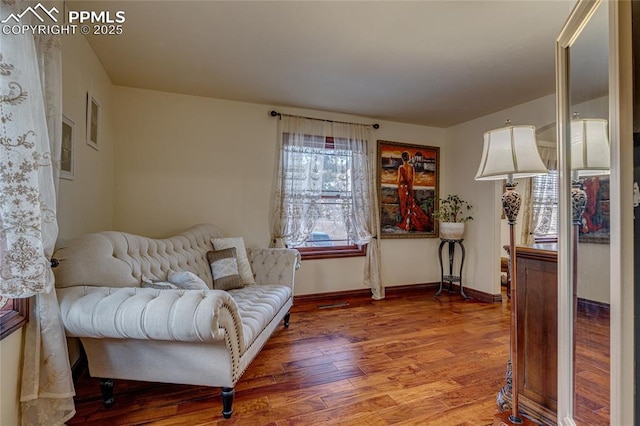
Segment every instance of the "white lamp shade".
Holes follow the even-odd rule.
[[[579,176],[591,176],[609,174],[610,166],[610,152],[608,135],[607,120],[599,119],[575,119],[571,121],[571,168],[573,172],[577,171]]]
[[[548,172],[538,152],[535,133],[535,127],[527,125],[519,125],[517,126],[510,126],[489,131],[484,134],[484,144],[482,158],[475,179],[480,180],[496,180],[528,177]]]

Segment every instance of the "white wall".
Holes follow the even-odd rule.
[[[75,178],[71,180],[60,179],[58,199],[59,240],[66,240],[90,232],[112,229],[114,210],[114,150],[112,92],[112,84],[84,37],[67,36],[63,38],[63,113],[75,122]],[[99,151],[86,144],[86,100],[87,92],[91,92],[101,103],[101,119],[99,129]]]
[[[7,337],[0,342],[0,387],[2,393],[0,399],[0,424],[10,426],[17,425],[20,423],[19,410],[20,382],[22,363],[23,329],[20,329]]]
[[[465,235],[469,264],[464,273],[474,277],[474,281],[469,283],[470,287],[489,293],[500,294],[499,265],[499,257],[506,255],[501,246],[509,243],[509,228],[506,220],[500,220],[501,212],[500,198],[502,193],[501,182],[477,182],[473,180],[481,157],[484,132],[496,128],[503,127],[506,119],[510,119],[515,124],[530,124],[539,128],[555,122],[555,95],[551,95],[447,129],[448,153],[452,167],[448,168],[450,182],[455,191],[474,204],[477,218],[468,224]],[[578,296],[585,299],[609,303],[609,244],[599,244],[580,243],[579,254]],[[607,97],[581,104],[576,107],[584,118],[607,117]],[[522,213],[521,208],[516,229],[516,244],[520,244]],[[519,180],[519,192],[523,189],[523,181]]]
[[[250,247],[267,246],[270,240],[269,215],[276,158],[276,119],[269,116],[269,106],[122,87],[116,87],[115,92],[117,141],[116,148],[116,195],[115,228],[148,236],[168,236],[195,223],[208,222],[216,224],[229,236],[242,236]],[[436,249],[439,239],[422,239],[382,240],[383,282],[387,285],[424,283],[440,280]],[[296,294],[320,293],[364,288],[362,283],[364,263],[362,258],[305,260],[296,278]],[[374,133],[380,139],[435,146],[441,146],[441,165],[445,164],[444,129],[380,121],[381,128]],[[371,119],[332,113],[288,108],[277,108],[280,112],[307,115],[320,118],[367,122]],[[446,190],[446,179],[442,179],[441,190]]]
[[[602,244],[579,243],[578,248],[578,283],[577,296],[583,299],[608,304],[610,303],[610,287],[611,283],[610,272],[610,244]]]
[[[499,260],[503,253],[500,197],[502,193],[502,181],[474,181],[482,152],[483,136],[486,131],[502,127],[507,119],[511,119],[513,124],[531,124],[539,128],[555,121],[555,95],[551,95],[532,101],[449,128],[446,132],[448,164],[446,177],[452,190],[475,206],[475,220],[469,223],[465,232],[465,242],[467,253],[465,272],[470,280],[468,286],[489,294],[500,295],[500,264]]]
[[[266,246],[269,241],[269,211],[276,157],[276,120],[268,115],[269,106],[122,87],[114,87],[116,142],[115,212],[114,229],[156,237],[171,235],[195,223],[210,222],[216,224],[228,235],[243,236],[249,246]],[[474,178],[481,154],[484,131],[503,126],[508,117],[515,124],[532,124],[539,128],[555,121],[555,97],[551,95],[446,130],[408,124],[380,121],[381,127],[374,133],[377,139],[437,146],[441,147],[441,171],[440,194],[457,193],[474,204],[475,220],[468,223],[465,238],[467,253],[463,274],[465,286],[490,294],[500,294],[499,259],[503,254],[505,222],[500,220],[501,210],[499,201],[502,191],[501,182],[476,182]],[[440,239],[385,239],[381,241],[383,282],[385,286],[437,282],[440,277],[437,248]],[[306,260],[298,273],[296,294],[310,294],[362,289],[363,258]],[[605,282],[608,270],[598,261],[602,247],[596,247],[594,251],[584,246],[585,277],[594,278],[593,285],[585,278],[583,287],[604,294],[594,281]],[[275,108],[282,112],[358,122],[372,122],[367,118],[309,110]],[[600,300],[601,296],[588,296],[593,300]]]

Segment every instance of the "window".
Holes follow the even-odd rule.
[[[558,199],[558,178],[556,170],[550,170],[548,174],[534,176],[532,179],[532,198],[533,220],[533,233],[536,242],[550,242],[557,241]]]
[[[9,299],[0,297],[0,340],[9,335],[14,331],[22,326],[28,320],[28,299]]]
[[[304,259],[355,256],[365,256],[365,247],[356,245],[350,237],[353,212],[352,189],[352,162],[353,152],[347,148],[347,144],[338,138],[306,135],[301,143],[290,143],[292,136],[284,133],[285,141],[284,147],[285,155],[284,169],[285,196],[291,217],[305,217],[301,230],[298,221],[289,221],[290,225],[295,228],[296,241],[289,241],[288,246],[299,250]]]

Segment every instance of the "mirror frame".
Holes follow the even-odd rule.
[[[634,424],[635,392],[634,324],[633,287],[634,278],[633,263],[634,252],[633,239],[622,234],[622,229],[633,229],[633,205],[631,196],[623,198],[622,194],[632,194],[633,178],[633,89],[631,41],[631,1],[607,1],[609,13],[609,130],[611,157],[610,191],[611,195],[610,286],[610,424]],[[556,89],[559,201],[558,234],[558,372],[566,372],[558,375],[558,424],[565,426],[575,425],[574,415],[573,304],[573,261],[575,252],[572,233],[570,193],[571,185],[569,124],[571,119],[569,75],[570,71],[569,50],[602,1],[598,0],[579,0],[569,16],[556,42]]]
[[[574,416],[574,351],[573,344],[574,338],[573,269],[575,250],[573,243],[571,192],[570,107],[570,49],[600,4],[602,0],[580,0],[573,9],[556,42],[556,78],[558,165],[558,290],[558,383],[557,420],[560,425],[575,425]]]

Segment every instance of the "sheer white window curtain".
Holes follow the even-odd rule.
[[[3,35],[0,42],[0,293],[3,297],[22,298],[32,296],[29,321],[26,326],[21,395],[21,417],[23,425],[61,425],[74,415],[73,397],[74,392],[64,331],[61,321],[50,262],[58,232],[56,217],[56,190],[61,139],[62,102],[61,91],[61,54],[59,37],[51,35],[34,36],[26,31],[22,34]],[[2,0],[0,4],[0,16],[5,17],[13,13],[18,14],[33,3]],[[41,2],[48,8],[55,6],[61,11],[60,2]]]
[[[326,138],[333,138],[333,150],[341,162],[338,169],[338,188],[334,188],[339,195],[342,206],[341,210],[349,238],[357,245],[367,245],[363,283],[371,289],[373,299],[384,299],[384,289],[381,284],[380,273],[378,232],[379,226],[379,214],[377,208],[377,194],[375,190],[375,172],[370,159],[373,155],[373,134],[371,126],[318,120],[282,115],[278,121],[278,132],[279,156],[274,191],[275,195],[271,216],[272,247],[298,246],[308,240],[317,220],[323,213],[323,185],[322,174],[326,157]]]
[[[546,235],[553,232],[554,226],[557,226],[557,206],[558,198],[557,175],[555,171],[557,168],[557,150],[555,144],[543,141],[538,141],[538,148],[541,158],[550,173],[546,175],[542,175],[526,179],[523,194],[523,214],[521,234],[521,240],[523,244],[534,244],[536,235]]]

